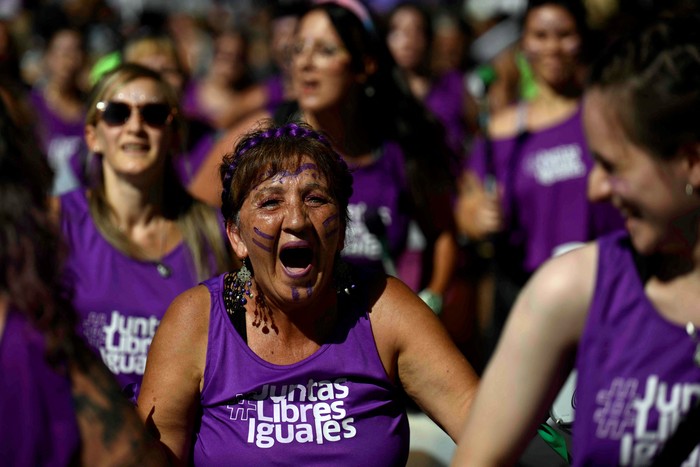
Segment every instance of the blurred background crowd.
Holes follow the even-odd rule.
[[[268,117],[295,97],[289,74],[296,26],[306,3],[298,0],[259,1],[71,0],[4,0],[0,5],[0,93],[20,123],[33,130],[54,171],[53,194],[57,196],[88,184],[89,160],[84,135],[88,91],[101,75],[121,61],[132,61],[156,69],[174,86],[187,127],[182,157],[175,157],[176,173],[194,196],[216,207],[221,188],[200,172],[209,158],[218,164],[222,152],[233,147],[227,132],[248,126],[263,110]],[[486,219],[488,203],[475,198],[471,174],[477,174],[486,187],[484,168],[472,166],[472,152],[498,151],[499,140],[519,131],[499,131],[499,116],[523,101],[534,105],[523,121],[531,134],[567,119],[567,112],[537,118],[537,96],[542,97],[543,70],[523,46],[523,17],[528,3],[524,0],[432,0],[416,1],[376,0],[365,3],[403,76],[401,81],[444,127],[444,139],[453,156],[449,164],[454,183],[456,249],[453,263],[447,268],[449,279],[430,293],[437,296],[441,318],[456,343],[478,370],[484,367],[501,327],[512,301],[493,303],[516,292],[543,257],[520,268],[513,292],[503,292],[493,234],[508,229],[508,206],[478,227],[473,220]],[[581,86],[587,65],[604,46],[625,31],[667,11],[694,7],[693,1],[615,0],[585,0],[585,46],[576,51],[575,62],[559,74],[577,76],[577,90],[551,88],[578,106]],[[410,226],[405,249],[430,250],[414,225]],[[401,277],[418,292],[426,290],[428,279]],[[549,230],[559,221],[552,215],[535,221]],[[501,248],[513,264],[512,249]],[[410,260],[396,257],[396,268]],[[505,186],[513,181],[502,177],[497,182]],[[535,33],[547,35],[546,28]]]

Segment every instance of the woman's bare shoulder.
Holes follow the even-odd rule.
[[[519,129],[518,119],[519,107],[518,105],[512,105],[498,111],[492,115],[489,124],[489,133],[492,138],[507,138],[515,136]]]

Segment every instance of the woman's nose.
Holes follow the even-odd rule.
[[[302,202],[293,202],[288,205],[286,217],[286,226],[290,229],[299,231],[304,229],[308,224],[308,215],[306,207]]]
[[[611,188],[610,176],[599,164],[595,164],[588,177],[587,195],[590,201],[595,202],[606,201],[610,199],[612,191]]]

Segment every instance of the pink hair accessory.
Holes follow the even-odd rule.
[[[373,32],[374,30],[374,25],[372,19],[366,6],[357,0],[314,0],[314,4],[318,5],[331,3],[345,8],[353,13],[360,20],[367,30]]]

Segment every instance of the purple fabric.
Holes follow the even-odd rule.
[[[647,465],[687,411],[700,397],[700,368],[692,361],[697,344],[687,335],[684,326],[670,322],[658,312],[646,294],[633,259],[630,241],[626,233],[622,232],[603,237],[599,240],[598,269],[594,296],[577,354],[576,417],[574,427],[574,465]],[[696,447],[691,455],[692,461],[688,465],[699,465],[700,448]]]
[[[457,69],[446,73],[436,79],[432,85],[425,100],[426,106],[444,126],[446,139],[449,147],[461,158],[464,154],[465,141],[467,137],[465,102],[465,87],[463,73]]]
[[[54,178],[53,195],[59,195],[79,187],[81,175],[75,172],[70,160],[79,152],[84,133],[84,116],[74,121],[66,121],[51,109],[43,95],[41,89],[35,88],[30,91],[30,101],[37,119],[37,129],[40,144],[47,156],[50,164],[55,172]]]
[[[622,219],[616,210],[607,204],[593,205],[587,200],[587,176],[594,164],[584,137],[581,119],[581,107],[573,116],[557,125],[521,136],[492,140],[492,164],[488,161],[484,139],[477,140],[467,167],[474,171],[484,180],[487,174],[493,174],[503,189],[503,208],[511,247],[525,250],[521,268],[529,274],[550,257],[556,247],[573,242],[584,242],[624,226]]]
[[[197,92],[197,80],[189,80],[185,86],[181,100],[181,109],[183,113],[187,118],[198,119],[209,123],[209,117],[201,111],[198,101]]]
[[[198,283],[189,250],[184,242],[163,257],[162,262],[171,268],[172,274],[167,278],[161,277],[153,262],[134,260],[116,249],[106,241],[97,229],[90,214],[85,191],[79,190],[61,196],[61,228],[70,249],[67,265],[68,278],[75,290],[73,302],[80,319],[79,330],[115,375],[122,388],[140,384],[144,370],[148,350],[155,331],[170,302],[179,294]]]
[[[187,187],[198,172],[201,166],[214,146],[216,141],[216,133],[213,131],[207,134],[202,135],[189,151],[185,154],[174,158],[173,163],[177,174],[182,184]]]
[[[225,310],[222,299],[223,275],[205,282],[211,293],[211,310],[205,374],[201,397],[202,417],[194,447],[194,465],[285,465],[321,466],[342,465],[381,466],[405,465],[409,447],[409,428],[405,409],[399,398],[398,390],[388,379],[376,348],[367,311],[359,309],[341,308],[342,316],[330,340],[311,356],[295,364],[281,366],[265,362],[249,348],[234,329]]]
[[[349,204],[350,224],[346,232],[345,247],[341,253],[347,261],[360,267],[383,268],[382,261],[383,255],[395,260],[405,247],[408,231],[408,227],[411,214],[408,207],[408,191],[403,152],[397,143],[388,142],[382,147],[382,152],[374,162],[365,166],[353,167],[350,160],[349,165],[353,175],[353,192]]]
[[[71,387],[67,375],[59,373],[48,365],[45,359],[45,345],[43,336],[35,330],[23,315],[10,309],[0,340],[0,458],[3,465],[17,467],[60,466],[71,465],[78,458],[80,443],[78,427],[72,400]]]
[[[268,78],[264,83],[268,96],[266,108],[270,115],[274,115],[278,107],[285,100],[283,80],[281,74],[276,74]]]

